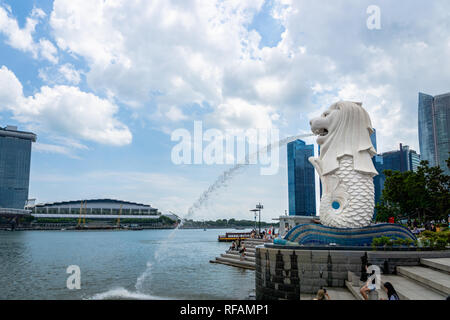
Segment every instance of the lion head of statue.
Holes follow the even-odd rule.
[[[374,132],[369,115],[360,103],[344,101],[340,101],[330,106],[322,115],[311,120],[310,123],[312,132],[318,136],[317,141],[320,147],[320,155],[319,159],[323,176],[339,168],[339,159],[345,155],[353,156],[353,161],[354,169],[361,172],[374,175],[378,174],[374,167],[371,159],[376,153],[371,141],[370,136]]]

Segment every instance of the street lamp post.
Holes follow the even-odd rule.
[[[256,231],[257,225],[257,221],[256,221],[258,209],[253,209],[249,211],[254,212],[255,226],[255,233]]]
[[[250,211],[255,213],[255,232],[256,230],[256,212],[258,212],[259,216],[259,228],[258,226],[259,232],[259,236],[261,233],[261,211],[263,208],[263,204],[262,206],[260,202],[259,204],[256,205],[256,209],[251,209]]]
[[[260,202],[259,204],[256,205],[256,209],[258,210],[259,214],[259,232],[261,235],[261,211],[263,208],[263,204],[262,206]]]

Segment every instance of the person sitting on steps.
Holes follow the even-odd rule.
[[[400,300],[400,299],[396,291],[393,286],[390,282],[385,282],[383,286],[385,291],[386,291],[388,298],[388,300]],[[383,300],[385,299],[380,299]]]
[[[315,298],[312,300],[331,300],[325,288],[321,288],[323,289],[318,290],[317,294]]]
[[[245,246],[244,243],[239,251],[240,255],[240,260],[244,260],[245,258],[245,249],[246,251]]]
[[[368,300],[369,299],[368,294],[376,289],[375,283],[375,279],[368,279],[368,278],[372,275],[367,272],[368,268],[371,264],[366,264],[365,268],[366,270],[366,277],[367,281],[364,286],[360,288],[360,292],[364,299],[364,300]]]

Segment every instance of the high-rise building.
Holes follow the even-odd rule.
[[[447,174],[450,174],[450,170],[447,165],[446,161],[450,155],[450,93],[434,96],[428,95],[423,93],[419,93],[418,114],[418,118],[419,128],[418,128],[421,159],[429,162],[430,166],[440,166],[443,171]]]
[[[421,158],[419,154],[415,151],[414,150],[410,150],[409,155],[409,164],[410,170],[415,171],[417,171],[417,169],[420,164]]]
[[[297,140],[289,143],[287,146],[288,170],[288,184],[289,206],[289,216],[316,216],[315,177],[315,173],[313,165],[308,160],[308,158],[314,156],[314,144],[308,145],[302,140]]]
[[[373,178],[374,183],[375,199],[375,205],[379,202],[381,198],[385,180],[386,178],[383,172],[384,168],[383,157],[380,155],[374,155],[373,160],[374,166],[378,173],[378,175]]]
[[[377,143],[376,134],[376,130],[377,129],[373,128],[373,132],[370,137],[372,144],[375,150],[377,150]]]
[[[8,126],[4,128],[0,128],[0,208],[24,209],[28,197],[29,185],[31,150],[31,144],[36,141],[36,135],[32,133],[20,131],[14,126]]]
[[[386,178],[383,172],[385,170],[390,170],[403,172],[408,171],[416,171],[418,166],[420,163],[420,155],[415,151],[409,148],[409,146],[400,144],[399,150],[387,152],[374,156],[373,160],[375,168],[379,174],[374,177],[375,197],[375,205],[380,201]]]
[[[377,203],[377,199],[379,200],[381,197],[381,191],[383,187],[385,178],[384,175],[379,174],[373,177],[374,187],[374,192],[375,192],[374,196],[375,204]],[[373,164],[377,172],[381,173],[380,171],[383,161],[382,157],[378,155],[373,155],[372,160]],[[377,143],[376,130],[377,129],[373,128],[373,132],[370,137],[373,146],[376,151],[377,149]],[[375,220],[376,214],[376,209],[374,209],[374,213],[373,217]]]

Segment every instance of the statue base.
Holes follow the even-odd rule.
[[[275,239],[273,243],[276,245],[312,245],[327,246],[332,245],[354,247],[364,247],[371,246],[374,238],[385,237],[396,239],[405,239],[416,240],[416,238],[409,229],[397,224],[377,224],[362,228],[338,228],[330,227],[319,224],[302,224],[291,229],[284,237],[284,239]]]

